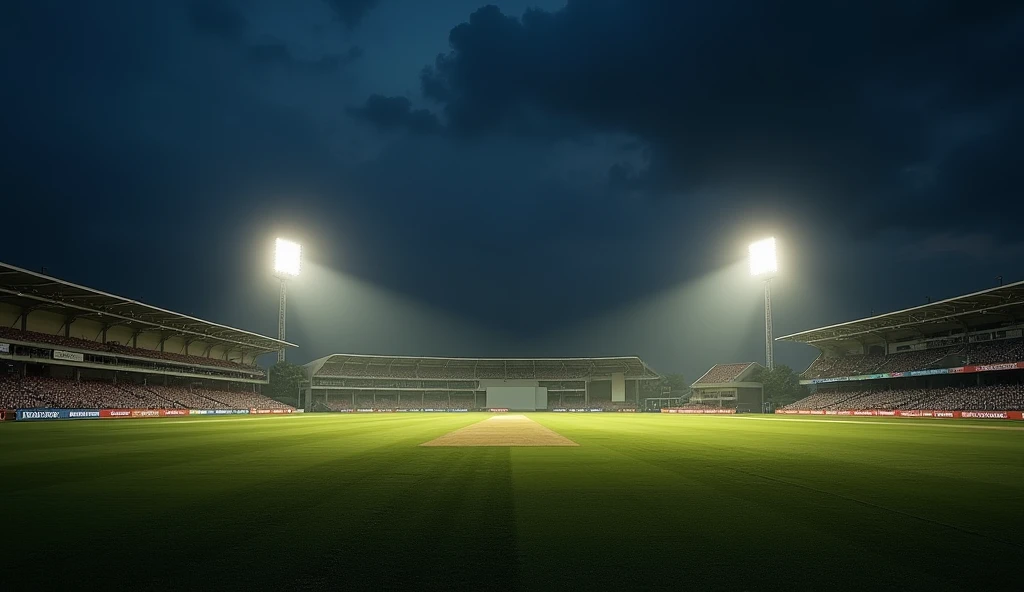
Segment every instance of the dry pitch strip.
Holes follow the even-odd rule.
[[[523,415],[512,414],[510,415],[498,415],[454,431],[422,444],[419,446],[438,447],[456,447],[479,446],[483,447],[526,446],[534,447],[547,446],[578,446],[578,444]]]

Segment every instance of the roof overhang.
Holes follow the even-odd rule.
[[[26,309],[50,311],[78,318],[86,318],[111,326],[127,326],[142,332],[159,332],[260,353],[276,351],[284,347],[297,347],[295,344],[171,311],[76,284],[0,262],[0,300]]]
[[[940,301],[884,314],[778,337],[777,340],[810,344],[820,348],[845,342],[856,342],[866,345],[924,338],[949,332],[970,330],[974,327],[985,326],[1000,323],[1011,324],[1024,322],[1024,281],[1022,281]]]
[[[334,354],[312,361],[306,365],[308,376],[313,377],[328,363],[334,364],[350,362],[360,364],[419,366],[438,368],[505,367],[538,367],[543,368],[560,367],[585,369],[594,374],[600,375],[620,372],[632,380],[651,380],[660,378],[659,374],[652,369],[637,356],[585,358],[480,358],[376,355],[370,354]]]

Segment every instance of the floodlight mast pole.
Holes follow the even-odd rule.
[[[768,370],[774,370],[773,340],[772,312],[771,297],[771,283],[772,277],[768,276],[764,282],[765,329],[766,366]]]
[[[287,293],[287,279],[283,274],[279,274],[278,277],[280,281],[279,304],[278,340],[283,341],[286,339],[286,315]],[[285,349],[282,345],[278,352],[277,360],[282,363],[285,359]]]

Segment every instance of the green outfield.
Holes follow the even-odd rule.
[[[418,446],[490,416],[454,414],[322,415],[212,419],[128,420],[0,424],[0,497],[4,514],[0,535],[0,589],[195,589],[199,588],[489,590],[649,589],[782,590],[788,589],[911,590],[1009,589],[1024,580],[1024,423],[879,419],[847,420],[611,414],[529,414],[529,418],[579,445],[558,447]]]

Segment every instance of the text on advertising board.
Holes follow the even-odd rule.
[[[84,362],[84,355],[81,353],[73,352],[69,352],[61,350],[53,350],[53,359],[80,362]]]

